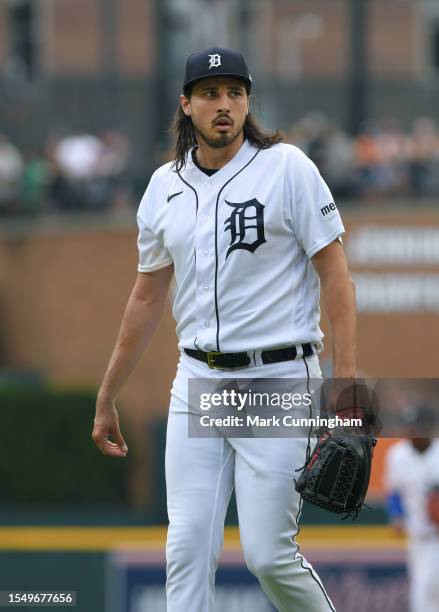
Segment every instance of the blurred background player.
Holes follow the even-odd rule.
[[[437,576],[437,569],[439,562],[439,515],[438,511],[439,465],[439,441],[431,437],[435,423],[435,413],[427,406],[422,405],[409,408],[401,415],[407,438],[398,442],[390,448],[387,454],[385,480],[388,493],[388,508],[389,518],[398,534],[407,536],[407,567],[410,586],[410,612],[439,612],[439,582]]]

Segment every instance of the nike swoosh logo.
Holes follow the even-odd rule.
[[[175,197],[183,193],[183,191],[179,191],[181,192],[173,193],[175,194],[168,195],[167,199],[167,203],[168,203]]]

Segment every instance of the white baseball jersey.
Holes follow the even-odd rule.
[[[438,534],[437,528],[430,520],[427,514],[427,493],[435,485],[439,485],[439,441],[433,440],[428,449],[421,453],[416,450],[409,440],[403,440],[390,447],[386,459],[385,485],[389,492],[396,492],[400,494],[405,516],[406,528],[410,536],[414,538],[427,538]]]
[[[297,147],[281,143],[261,151],[246,140],[233,158],[223,167],[210,177],[197,167],[190,154],[184,169],[179,173],[173,171],[170,163],[159,168],[152,177],[138,210],[139,239],[139,271],[148,273],[174,263],[176,290],[173,308],[180,348],[199,348],[205,351],[235,352],[266,349],[311,342],[321,351],[322,332],[319,327],[319,280],[310,258],[344,232],[343,225],[329,189],[313,164]]]

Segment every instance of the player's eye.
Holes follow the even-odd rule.
[[[215,90],[208,90],[204,92],[204,95],[209,98],[213,97],[215,94]]]
[[[230,93],[233,97],[237,96],[241,96],[242,95],[242,91],[240,90],[231,90]]]

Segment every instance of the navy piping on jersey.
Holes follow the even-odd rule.
[[[198,208],[198,195],[196,189],[184,179],[183,178],[180,173],[181,172],[177,171],[177,174],[182,182],[186,185],[194,192],[196,200],[196,216],[197,218]]]
[[[182,182],[186,185],[194,192],[196,201],[196,218],[197,220],[198,210],[198,194],[195,188],[184,179],[181,175],[179,171],[177,171],[177,174]],[[194,243],[194,257],[195,267],[196,265],[196,246]],[[197,349],[198,347],[196,343],[197,336],[194,341],[194,345],[195,345]]]
[[[182,182],[186,185],[194,192],[196,200],[196,218],[197,220],[198,208],[198,195],[196,189],[185,180],[177,170],[177,173]],[[195,265],[196,263],[196,252],[195,243],[194,245],[194,253]]]
[[[216,202],[215,215],[215,308],[217,325],[216,342],[217,347],[216,351],[220,351],[219,337],[220,325],[219,319],[218,298],[217,283],[218,285],[218,210],[219,200],[222,192],[227,185],[252,163],[256,156],[260,153],[261,149],[258,149],[254,156],[234,175],[222,186],[218,194]]]

